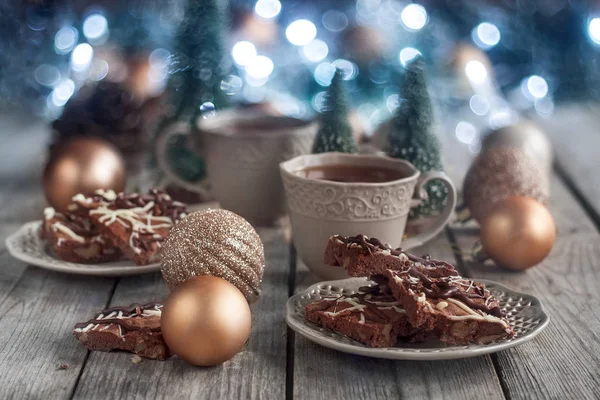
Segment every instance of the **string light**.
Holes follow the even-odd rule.
[[[293,22],[287,27],[286,32],[286,36],[289,42],[297,46],[302,46],[306,45],[312,41],[316,37],[317,31],[316,26],[310,21],[305,19],[301,19]]]
[[[91,45],[86,43],[83,43],[76,46],[73,51],[71,55],[71,68],[75,71],[85,71],[90,65],[93,58],[94,51]]]
[[[497,26],[491,23],[487,22],[483,22],[476,26],[473,30],[471,34],[473,40],[476,45],[483,49],[488,49],[495,46],[500,42],[501,36],[500,32]]]
[[[490,106],[489,102],[486,98],[480,95],[474,95],[470,98],[469,105],[471,110],[477,115],[481,116],[485,115],[489,112]]]
[[[95,13],[90,15],[84,20],[82,29],[85,36],[91,43],[95,44],[99,44],[105,42],[108,37],[109,32],[108,27],[108,21],[103,15],[98,13]]]
[[[256,56],[250,60],[246,66],[246,72],[249,77],[260,80],[268,78],[273,71],[274,67],[274,64],[271,59],[265,56]]]
[[[325,62],[318,65],[315,69],[314,73],[314,77],[317,83],[322,86],[329,86],[333,77],[335,73],[335,67],[331,63]]]
[[[588,25],[588,33],[590,37],[591,40],[596,44],[600,45],[600,18],[595,18],[591,19]]]
[[[274,18],[279,15],[282,7],[280,2],[277,0],[259,0],[255,5],[254,9],[256,14],[261,17],[265,19],[270,19]]]
[[[39,84],[49,87],[53,87],[59,82],[60,78],[60,71],[54,66],[47,64],[42,64],[35,69],[34,73],[34,77]]]
[[[324,27],[328,30],[332,32],[339,32],[345,29],[348,25],[348,19],[346,15],[342,12],[335,10],[329,10],[323,14],[322,19],[322,23]]]
[[[55,36],[54,43],[56,53],[61,54],[66,54],[70,52],[74,48],[77,43],[78,39],[78,32],[73,26],[67,26],[62,28],[57,32]]]
[[[458,140],[466,144],[470,144],[474,142],[477,138],[477,130],[475,126],[468,122],[464,121],[460,121],[457,125],[455,129],[455,134]]]
[[[521,81],[521,89],[523,93],[528,99],[532,101],[543,98],[547,95],[548,91],[548,85],[546,81],[543,77],[537,75],[533,75]]]
[[[240,41],[233,46],[232,51],[232,56],[234,60],[238,65],[245,66],[249,64],[257,55],[257,51],[255,45],[247,41]]]
[[[328,54],[329,50],[327,44],[323,41],[318,39],[314,39],[308,44],[302,48],[302,53],[305,58],[309,61],[313,62],[317,62],[323,60]]]
[[[466,64],[465,68],[465,72],[467,77],[472,83],[476,84],[480,84],[484,82],[487,78],[487,71],[484,65],[479,61],[475,60],[471,60]]]
[[[406,47],[401,50],[399,54],[399,58],[400,62],[404,67],[412,60],[419,55],[421,55],[420,51],[414,48],[410,47]]]
[[[67,79],[59,83],[54,90],[50,93],[49,98],[54,106],[61,107],[65,105],[66,103],[74,93],[75,89],[75,83],[71,79]]]
[[[423,28],[427,22],[428,17],[426,9],[422,6],[418,4],[409,4],[401,11],[401,20],[406,28],[413,31],[417,31]]]

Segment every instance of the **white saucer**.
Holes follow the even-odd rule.
[[[384,348],[372,348],[333,331],[316,325],[306,321],[304,315],[305,305],[328,296],[349,295],[355,293],[359,287],[374,284],[366,278],[350,278],[345,280],[330,281],[318,283],[301,292],[289,298],[286,305],[286,322],[295,331],[310,340],[321,345],[347,353],[378,358],[406,360],[440,360],[464,358],[492,353],[519,345],[532,339],[540,333],[549,323],[549,317],[544,311],[540,301],[534,296],[517,292],[493,281],[480,280],[500,302],[500,306],[506,314],[506,317],[516,332],[515,337],[485,345],[474,344],[463,346],[446,345],[438,341],[432,341],[418,344],[402,343],[396,347]]]
[[[142,266],[137,266],[131,261],[127,260],[97,264],[83,264],[64,261],[51,254],[45,242],[39,235],[39,229],[41,225],[41,221],[33,221],[25,224],[16,232],[8,237],[5,243],[8,250],[13,257],[32,265],[46,269],[60,272],[85,275],[106,276],[117,276],[136,275],[160,270],[160,262]]]

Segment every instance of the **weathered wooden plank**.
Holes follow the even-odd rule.
[[[504,397],[490,358],[486,356],[454,361],[422,362],[381,360],[346,354],[322,347],[296,334],[295,339],[294,371],[293,382],[294,386],[293,397],[298,400],[323,398],[342,399],[350,398],[357,399],[402,398],[411,399],[489,399],[503,399]],[[428,253],[437,258],[452,260],[453,254],[445,236],[441,235],[427,245],[414,250],[417,253]],[[296,291],[301,290],[316,282],[317,278],[299,261],[298,266]]]
[[[284,306],[288,292],[288,245],[283,238],[282,230],[277,228],[259,229],[265,247],[267,262],[260,301],[252,307],[253,321],[251,336],[247,347],[230,361],[214,368],[200,368],[191,366],[179,359],[173,358],[165,362],[144,360],[141,364],[133,364],[128,354],[92,352],[77,388],[74,397],[83,399],[98,398],[160,398],[255,399],[259,398],[272,399],[283,398],[285,393],[286,349],[286,329],[284,319]],[[119,305],[163,299],[167,293],[167,289],[159,274],[121,279],[117,287],[111,305]],[[84,314],[78,318],[88,317]]]
[[[26,399],[31,398],[64,398],[70,395],[88,351],[74,344],[71,334],[73,325],[78,321],[80,315],[88,315],[94,310],[105,305],[113,286],[113,279],[105,279],[65,275],[30,267],[26,269],[18,281],[4,295],[0,305],[0,386],[0,398]],[[58,369],[61,364],[68,365],[65,370]]]
[[[542,127],[552,140],[556,155],[556,161],[561,171],[564,172],[593,208],[596,214],[600,215],[600,185],[598,185],[598,148],[600,148],[600,136],[597,129],[600,124],[600,109],[597,103],[588,104],[573,104],[557,108],[553,116],[547,119],[538,118],[536,122]]]
[[[549,206],[558,227],[558,238],[550,256],[538,266],[525,272],[509,272],[490,263],[480,264],[469,260],[471,246],[480,238],[477,224],[473,222],[463,226],[455,224],[450,228],[465,258],[464,268],[469,276],[494,280],[521,291],[534,294],[542,300],[551,318],[551,323],[547,330],[530,343],[495,354],[493,358],[507,396],[512,399],[581,398],[596,398],[600,387],[600,376],[597,371],[599,346],[596,332],[600,327],[600,318],[597,311],[600,296],[597,292],[600,282],[595,272],[599,267],[597,250],[600,238],[592,222],[562,181],[554,176],[552,180],[552,195]],[[465,171],[469,161],[464,147],[446,137],[445,144],[454,157],[453,169]],[[561,126],[560,117],[554,117],[545,130],[553,137],[552,126]],[[557,144],[556,148],[560,159],[564,147]]]

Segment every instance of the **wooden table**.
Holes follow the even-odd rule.
[[[557,166],[552,181],[551,209],[560,230],[552,253],[541,265],[522,273],[511,273],[491,265],[470,262],[466,256],[479,235],[476,225],[454,225],[418,252],[453,261],[466,276],[496,280],[518,290],[534,294],[542,300],[551,319],[549,327],[532,342],[492,355],[454,361],[424,362],[378,360],[341,353],[316,345],[289,330],[284,321],[284,307],[287,297],[317,281],[295,256],[281,228],[260,229],[267,256],[262,298],[253,308],[253,328],[248,347],[230,361],[215,368],[195,368],[176,358],[164,362],[150,361],[134,364],[129,354],[88,352],[71,336],[73,325],[105,307],[162,299],[168,293],[159,273],[123,278],[98,278],[60,274],[28,266],[12,258],[3,247],[4,239],[24,222],[39,218],[44,205],[39,184],[48,132],[42,123],[7,115],[0,117],[0,222],[0,399],[54,398],[101,399],[120,398],[293,399],[488,399],[597,399],[600,395],[600,219],[600,174],[597,170],[600,141],[598,106],[569,106],[558,109],[552,119],[539,121],[556,144]],[[454,139],[453,129],[441,133],[448,172],[459,185],[473,155]]]

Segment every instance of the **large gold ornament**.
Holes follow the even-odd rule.
[[[194,276],[212,275],[223,278],[237,287],[251,303],[259,295],[259,286],[262,279],[265,262],[263,245],[259,236],[252,226],[244,219],[231,211],[220,209],[209,209],[192,213],[173,227],[165,241],[161,252],[163,277],[171,289]]]
[[[535,161],[540,168],[544,179],[548,181],[552,170],[553,158],[553,148],[550,140],[538,125],[537,126],[532,120],[522,119],[514,124],[503,127],[492,131],[483,139],[482,146],[482,153],[497,147],[511,147],[516,148],[522,151],[534,161]]]
[[[125,164],[121,156],[114,146],[104,140],[92,138],[79,138],[67,142],[54,151],[45,169],[43,177],[43,188],[48,203],[58,211],[65,211],[70,203],[73,196],[80,193],[88,196],[98,189],[111,190],[118,192],[124,191],[126,179]]]
[[[481,153],[472,164],[465,178],[463,189],[464,201],[472,216],[480,223],[496,203],[514,195],[532,198],[544,204],[548,201],[549,193],[548,181],[543,178],[544,174],[536,163],[520,149],[509,147],[500,146]]]
[[[481,222],[481,240],[484,252],[499,265],[514,270],[523,270],[538,264],[548,255],[554,243],[556,236],[556,227],[552,216],[546,207],[536,200],[520,196],[512,196],[496,204]]]
[[[202,276],[190,279],[180,285],[171,292],[165,302],[162,310],[161,323],[162,334],[170,350],[178,356],[191,364],[199,366],[212,366],[220,364],[230,359],[241,350],[248,338],[251,330],[251,313],[248,303],[242,293],[230,283],[220,278],[209,276]]]

